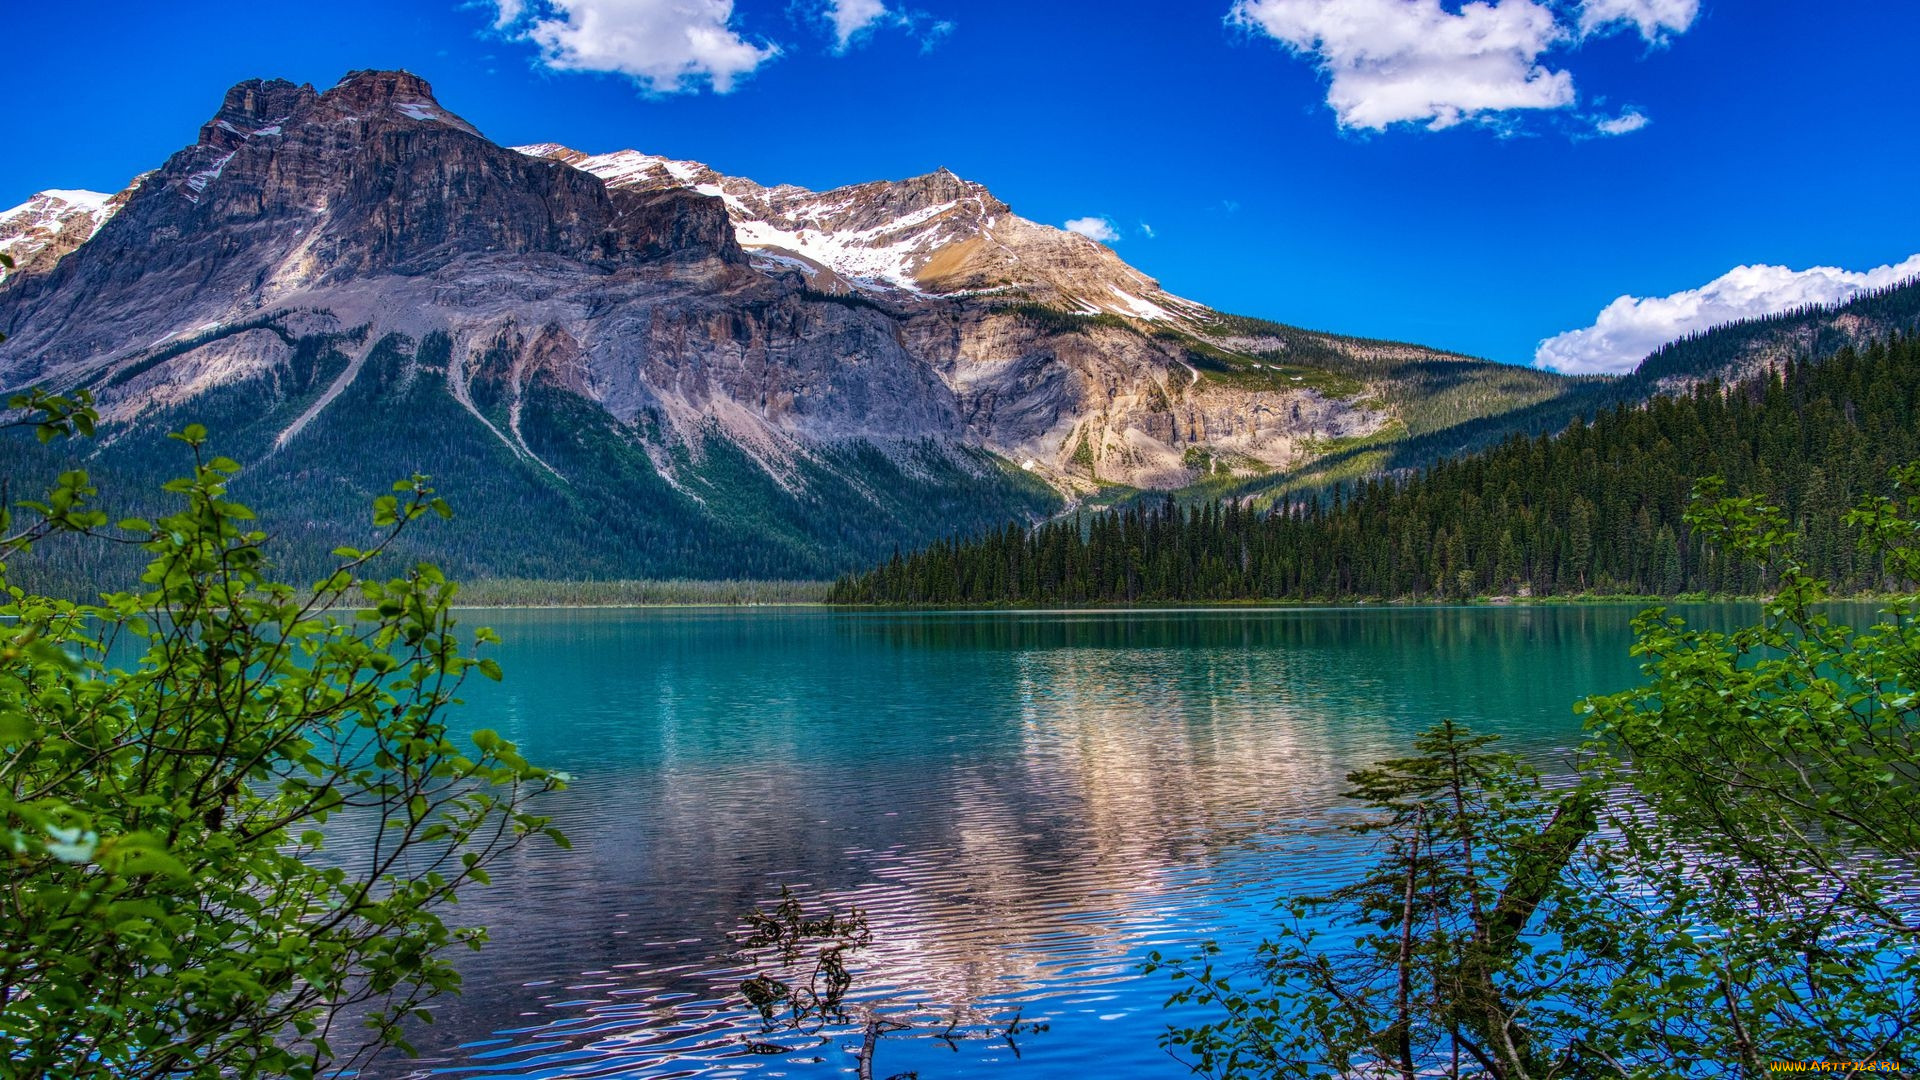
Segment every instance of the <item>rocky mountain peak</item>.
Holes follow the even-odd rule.
[[[771,186],[722,174],[706,165],[627,150],[591,155],[553,142],[514,148],[523,155],[562,163],[600,178],[610,192],[655,192],[683,189],[722,199],[740,247],[760,254],[764,266],[802,272],[817,288],[837,292],[849,289],[899,296],[950,296],[983,293],[1016,294],[1085,314],[1113,314],[1150,321],[1193,318],[1205,309],[1168,294],[1105,247],[1072,234],[1020,218],[987,188],[946,168],[900,180],[869,182],[817,192],[790,184]]]
[[[532,157],[548,159],[575,166],[590,156],[585,153],[556,143],[541,143],[512,147],[515,152]]]
[[[555,162],[536,160],[495,145],[438,103],[426,81],[405,72],[357,71],[324,93],[283,80],[250,80],[231,88],[195,142],[176,153],[127,199],[109,228],[95,230],[99,218],[59,227],[58,264],[5,286],[14,301],[5,331],[49,369],[73,359],[107,357],[158,323],[220,324],[311,290],[386,275],[421,277],[463,260],[550,258],[608,269],[662,259],[718,267],[743,261],[719,201],[681,190],[615,200],[602,180]]]
[[[283,123],[295,114],[312,105],[318,96],[311,85],[298,85],[282,79],[263,80],[255,79],[242,82],[229,89],[219,110],[201,129],[199,142],[204,145],[225,145],[263,128]]]
[[[361,69],[349,72],[325,95],[363,108],[392,101],[420,101],[439,106],[430,83],[422,77],[404,70]]]
[[[124,203],[124,198],[93,191],[56,189],[39,192],[22,204],[0,214],[0,252],[9,256],[15,264],[13,272],[0,265],[0,283],[11,275],[38,272],[49,268],[62,257],[88,240]]]
[[[362,118],[395,114],[416,122],[446,124],[477,136],[480,132],[471,125],[439,104],[427,80],[409,72],[394,70],[360,70],[349,73],[335,86],[318,97],[320,102],[345,114]]]
[[[984,197],[1002,206],[984,185],[964,179],[950,169],[943,166],[931,173],[894,183],[896,187],[922,192],[927,198],[938,201],[950,201]]]

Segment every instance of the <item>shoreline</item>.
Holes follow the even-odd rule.
[[[1351,599],[1305,600],[1182,600],[1072,605],[1038,603],[905,604],[837,603],[826,601],[738,601],[716,600],[600,602],[531,601],[526,603],[454,603],[452,609],[462,611],[574,611],[754,609],[814,609],[853,612],[979,612],[984,613],[1055,612],[1196,611],[1273,610],[1498,608],[1660,606],[1727,604],[1764,604],[1773,598],[1765,595],[1719,595],[1643,596],[1622,594],[1561,597],[1485,597],[1457,600],[1403,600]],[[1829,597],[1821,603],[1879,604],[1914,598],[1893,593]]]

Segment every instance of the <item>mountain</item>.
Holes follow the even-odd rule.
[[[15,264],[12,271],[0,265],[0,283],[14,273],[32,273],[48,269],[88,240],[123,206],[131,188],[117,196],[83,190],[49,190],[40,192],[26,202],[0,214],[0,253],[9,256]]]
[[[554,145],[508,148],[492,143],[408,72],[358,71],[326,91],[274,79],[235,85],[193,143],[111,199],[46,193],[6,220],[0,241],[30,256],[0,290],[0,387],[91,388],[107,421],[86,465],[123,499],[182,467],[164,432],[197,420],[247,469],[235,489],[283,527],[283,556],[293,563],[360,536],[364,501],[413,471],[433,474],[462,517],[409,542],[465,576],[825,576],[934,537],[1050,515],[1064,504],[1126,490],[1283,481],[1327,462],[1565,397],[1572,381],[1409,345],[1347,338],[1223,315],[1170,294],[1097,242],[1020,218],[985,188],[945,172],[818,193],[725,176],[705,166],[626,151],[596,156]],[[3,463],[21,481],[69,463],[7,443]]]

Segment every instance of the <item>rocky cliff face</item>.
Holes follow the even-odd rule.
[[[860,298],[893,319],[910,352],[941,375],[963,438],[978,442],[1073,492],[1101,482],[1172,488],[1191,481],[1199,468],[1273,469],[1297,464],[1330,440],[1371,434],[1390,420],[1387,410],[1363,392],[1334,398],[1278,378],[1215,379],[1223,352],[1210,342],[1211,310],[1171,294],[1092,240],[1020,218],[982,186],[945,170],[907,180],[874,182],[818,193],[790,185],[770,187],[719,173],[704,164],[624,151],[593,156],[555,143],[515,148],[523,155],[565,163],[603,179],[610,193],[692,191],[719,199],[755,270],[808,291]],[[1225,362],[1243,375],[1266,371],[1266,364],[1225,350]]]
[[[404,423],[399,402],[446,429],[395,445],[392,455],[444,476],[436,460],[492,455],[522,472],[528,498],[555,501],[583,529],[638,513],[789,546],[792,569],[817,575],[931,534],[993,523],[1108,484],[1174,488],[1205,472],[1295,468],[1338,439],[1375,433],[1394,419],[1376,388],[1315,373],[1228,338],[1209,309],[1170,295],[1098,243],[1021,219],[982,187],[945,172],[818,193],[723,176],[705,166],[628,152],[591,156],[553,145],[506,150],[440,104],[424,81],[404,72],[355,72],[329,90],[259,79],[235,86],[192,144],[112,200],[42,195],[0,224],[0,241],[32,257],[0,291],[0,386],[90,386],[115,426],[107,445],[132,454],[143,433],[205,413],[231,418],[262,476],[298,457],[307,484],[355,472],[320,451],[373,425]],[[677,560],[611,559],[605,572],[736,572],[723,557],[683,550]],[[881,523],[853,541],[800,518],[862,513]]]

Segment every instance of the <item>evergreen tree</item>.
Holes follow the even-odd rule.
[[[1734,385],[1704,382],[1686,393],[1658,396],[1638,407],[1615,406],[1554,436],[1516,436],[1494,448],[1410,474],[1341,485],[1317,497],[1283,496],[1261,509],[1233,502],[1183,506],[1170,498],[1024,529],[1012,525],[970,540],[949,539],[839,582],[831,594],[836,602],[902,604],[1115,604],[1281,600],[1437,600],[1482,593],[1677,595],[1690,592],[1756,594],[1776,586],[1763,568],[1714,556],[1685,516],[1691,486],[1708,475],[1783,508],[1800,537],[1796,554],[1806,571],[1844,593],[1878,592],[1888,586],[1880,560],[1845,539],[1839,515],[1863,497],[1886,494],[1891,471],[1920,452],[1920,337],[1897,335],[1859,350],[1845,346],[1821,363],[1793,362]]]

